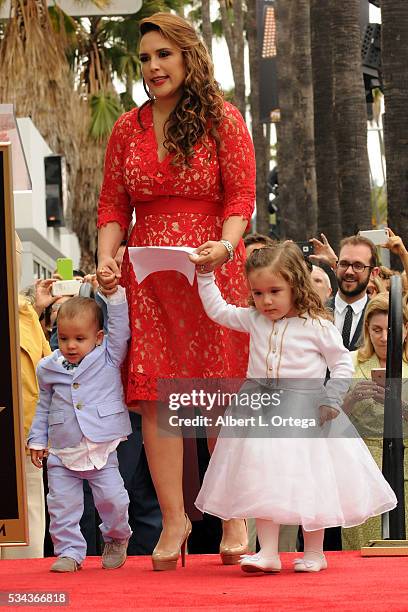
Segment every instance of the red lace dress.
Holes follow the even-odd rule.
[[[138,120],[138,108],[122,115],[114,127],[106,152],[104,179],[99,202],[98,227],[116,221],[127,232],[135,209],[136,221],[128,242],[128,246],[186,246],[197,247],[208,240],[220,240],[223,221],[230,216],[240,216],[249,220],[253,211],[255,196],[255,167],[253,147],[247,128],[238,110],[229,103],[225,103],[225,118],[218,131],[221,140],[218,150],[214,138],[209,135],[194,147],[195,153],[189,168],[171,165],[172,153],[159,163],[151,106],[144,107],[141,112],[142,128]],[[157,399],[157,378],[239,378],[245,376],[248,356],[248,340],[245,334],[225,329],[209,320],[204,311],[197,290],[197,282],[191,287],[185,277],[178,272],[168,271],[154,273],[138,285],[126,253],[122,269],[122,282],[127,289],[131,326],[131,340],[125,370],[126,399],[129,405],[143,399]],[[243,271],[245,253],[242,240],[233,261],[216,270],[217,283],[225,299],[235,305],[246,305],[248,296]]]

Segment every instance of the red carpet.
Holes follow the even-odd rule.
[[[48,571],[53,559],[0,561],[0,591],[65,591],[69,593],[70,604],[60,610],[102,611],[109,610],[165,610],[235,611],[240,608],[248,611],[263,610],[283,611],[306,610],[363,611],[408,611],[408,558],[362,558],[358,552],[327,553],[329,569],[316,574],[295,574],[291,568],[295,554],[283,554],[284,571],[276,575],[258,575],[244,574],[235,566],[222,566],[217,556],[187,556],[185,569],[179,568],[174,572],[151,572],[150,558],[144,557],[129,557],[124,568],[109,571],[100,569],[100,558],[91,557],[87,559],[82,570],[73,574],[55,574]],[[42,606],[31,606],[27,609],[49,610],[53,608]]]

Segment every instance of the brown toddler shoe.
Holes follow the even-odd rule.
[[[102,567],[105,569],[115,569],[120,567],[126,562],[127,554],[128,540],[114,540],[105,543],[103,552],[102,557]]]
[[[69,557],[59,557],[53,564],[50,569],[50,571],[55,572],[74,572],[81,569],[82,566],[73,559]]]

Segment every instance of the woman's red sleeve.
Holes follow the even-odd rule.
[[[105,158],[103,182],[98,205],[98,215],[97,224],[98,228],[110,222],[117,222],[127,233],[132,217],[132,207],[130,203],[130,197],[126,189],[124,182],[124,156],[125,148],[129,138],[130,126],[130,113],[126,113],[118,119],[113,128],[107,147]]]
[[[218,155],[225,198],[224,203],[224,219],[234,216],[239,216],[250,221],[254,209],[256,193],[256,171],[254,150],[252,141],[246,125],[239,111],[233,105],[226,103],[225,108],[226,117],[218,130],[221,141],[219,146]]]

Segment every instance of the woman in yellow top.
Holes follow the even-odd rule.
[[[51,353],[49,345],[45,338],[37,313],[31,304],[23,296],[19,295],[18,300],[21,377],[24,425],[24,439],[26,439],[34,416],[39,393],[36,375],[36,367],[41,358]],[[45,506],[42,473],[32,465],[30,456],[28,452],[25,465],[28,504],[29,546],[0,547],[0,558],[5,559],[30,558],[38,558],[43,557],[43,549],[45,529]],[[22,245],[16,234],[16,249],[17,271],[19,281],[21,276],[21,261]],[[48,302],[54,301],[49,292],[49,282],[45,281],[45,294],[48,294]]]
[[[385,389],[373,382],[370,374],[373,369],[386,367],[389,297],[387,292],[380,293],[369,302],[365,312],[363,344],[358,350],[352,353],[355,370],[354,375],[355,383],[347,395],[344,402],[344,409],[349,415],[351,420],[363,438],[378,466],[382,469],[383,426]],[[382,539],[381,526],[381,517],[374,517],[359,526],[342,530],[343,549],[358,549],[368,544],[370,539]],[[402,375],[402,402],[408,401],[408,342],[407,338],[408,322],[408,306],[405,298],[403,305],[403,352]],[[406,528],[408,534],[408,458],[406,432],[404,438],[405,451],[404,468],[406,519]]]

